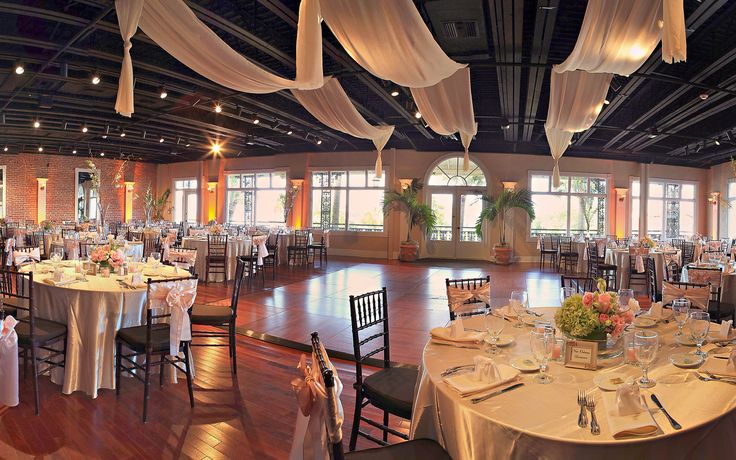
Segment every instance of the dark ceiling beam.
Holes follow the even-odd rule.
[[[524,2],[511,0],[487,0],[490,21],[488,29],[491,34],[495,58],[496,62],[520,64],[522,59],[523,13]],[[516,142],[519,130],[518,123],[520,116],[520,92],[521,68],[517,66],[509,66],[496,68],[499,89],[501,112],[510,121],[510,127],[503,132],[505,141]]]
[[[389,94],[387,90],[376,81],[373,77],[366,74],[347,54],[344,50],[338,48],[327,41],[323,39],[323,49],[334,60],[350,71],[361,71],[355,75],[357,79],[376,95],[389,105],[427,139],[433,139],[434,137],[412,114],[393,97]],[[296,14],[279,0],[258,0],[261,4],[293,28],[296,29],[298,24],[298,19]],[[404,136],[408,141],[408,137]]]
[[[643,85],[647,80],[640,77],[645,77],[654,72],[661,65],[665,65],[661,59],[661,47],[658,47],[636,73],[614,97],[610,98],[610,102],[598,117],[595,124],[588,130],[582,133],[576,142],[580,144],[584,143],[595,131],[597,123],[603,123],[619,109],[623,106],[627,98]],[[690,31],[694,32],[704,25],[711,17],[717,13],[720,8],[728,3],[728,0],[703,0],[694,12],[686,18],[686,28]]]
[[[108,6],[93,19],[83,29],[79,31],[55,52],[54,55],[41,65],[41,68],[28,77],[23,82],[8,99],[0,109],[0,112],[4,112],[13,101],[15,97],[23,91],[27,86],[35,81],[39,74],[41,74],[50,66],[54,63],[75,43],[79,40],[85,37],[90,33],[95,30],[97,23],[110,13],[114,9],[114,5]]]
[[[559,0],[538,0],[536,12],[531,58],[531,63],[546,65],[555,25]],[[536,120],[539,101],[546,71],[543,67],[530,67],[524,118],[525,123],[522,130],[521,141],[528,142],[532,140],[534,124],[527,122]],[[553,7],[548,9],[542,7]]]

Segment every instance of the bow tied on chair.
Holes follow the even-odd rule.
[[[450,286],[447,287],[448,302],[452,311],[455,312],[465,304],[470,303],[482,302],[488,305],[490,304],[490,283],[486,283],[475,289],[466,289]]]
[[[35,262],[40,262],[41,259],[40,254],[40,248],[34,248],[29,252],[13,251],[13,261],[17,267],[30,263]]]
[[[662,290],[663,302],[664,305],[671,303],[674,300],[680,298],[684,298],[690,301],[692,305],[699,309],[707,311],[711,292],[710,286],[698,287],[687,289],[681,288],[664,281]]]
[[[175,243],[176,238],[176,234],[168,233],[166,237],[162,240],[161,244],[162,248],[162,261],[168,261],[170,257],[170,246]]]
[[[149,296],[150,308],[152,309],[169,307],[171,315],[170,322],[170,355],[175,356],[179,353],[179,346],[181,341],[187,341],[191,340],[191,333],[190,322],[187,311],[193,304],[196,297],[197,280],[185,280],[177,282],[151,284]]]
[[[18,361],[18,336],[15,327],[18,322],[13,316],[8,316],[0,319],[0,406],[17,406],[19,402]]]
[[[13,250],[15,243],[15,239],[13,238],[9,238],[6,242],[5,247],[5,251],[7,255],[7,260],[6,265],[11,266],[13,265]]]

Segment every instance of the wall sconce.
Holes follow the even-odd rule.
[[[304,179],[290,179],[291,185],[294,190],[298,190],[302,188],[304,183]]]
[[[214,193],[216,189],[218,182],[216,181],[211,181],[207,182],[207,191],[210,193]]]
[[[517,182],[513,181],[502,181],[503,188],[504,190],[513,191],[515,188],[517,184]]]
[[[405,190],[409,188],[411,185],[413,179],[399,179],[401,190]]]
[[[709,195],[708,201],[712,204],[715,205],[719,202],[720,192],[711,192]]]
[[[42,190],[46,190],[46,184],[48,180],[48,178],[39,178],[41,177],[37,178],[37,181],[39,185],[39,189]]]
[[[123,183],[125,184],[126,191],[132,191],[134,188],[135,182],[131,181],[127,181]]]
[[[615,188],[616,195],[619,202],[621,202],[625,201],[628,190],[627,188]]]

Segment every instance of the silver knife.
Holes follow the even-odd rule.
[[[524,386],[524,383],[517,383],[515,384],[500,390],[491,393],[477,398],[473,398],[471,401],[474,405],[490,398],[523,386]]]
[[[665,410],[663,406],[657,397],[653,394],[651,394],[651,398],[653,402],[657,405],[662,412],[667,418],[672,427],[676,430],[680,430],[682,427],[679,423],[674,420],[669,413]]]

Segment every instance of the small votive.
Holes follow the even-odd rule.
[[[109,278],[110,276],[110,268],[108,267],[104,267],[100,269],[100,273],[102,278]]]
[[[552,353],[551,359],[555,361],[562,361],[564,356],[566,340],[563,338],[556,338]]]

